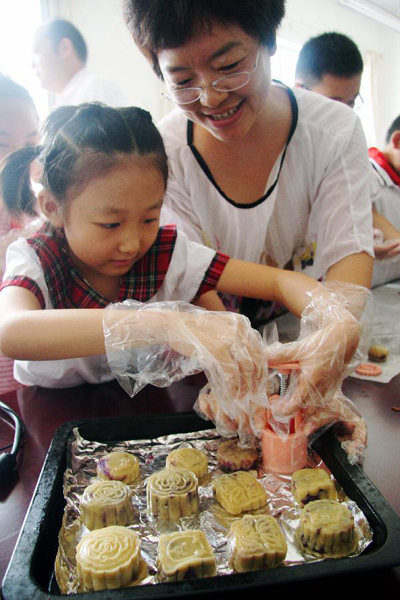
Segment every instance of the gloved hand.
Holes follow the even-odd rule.
[[[310,302],[301,316],[301,328],[299,340],[285,344],[275,343],[268,347],[266,352],[270,368],[281,363],[299,362],[300,373],[292,382],[284,399],[272,406],[276,420],[294,416],[299,409],[308,414],[312,414],[320,408],[329,403],[341,385],[342,381],[361,361],[369,345],[371,322],[371,298],[369,290],[360,286],[335,282],[330,282],[310,292]]]
[[[132,396],[148,383],[164,388],[183,377],[203,370],[218,397],[228,404],[235,398],[239,401],[249,395],[265,394],[265,381],[268,375],[261,335],[252,328],[248,319],[241,315],[225,312],[209,312],[184,302],[165,302],[145,304],[129,300],[123,303],[111,305],[105,312],[103,317],[106,351],[110,367],[123,387]]]

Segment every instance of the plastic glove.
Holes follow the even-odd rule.
[[[354,464],[362,462],[364,453],[367,443],[367,426],[361,414],[354,404],[342,392],[338,392],[327,405],[320,407],[312,416],[308,416],[303,422],[303,430],[307,437],[310,437],[315,431],[337,422],[339,427],[336,427],[336,435],[342,442],[342,447],[347,452],[350,463]]]
[[[276,343],[266,349],[270,367],[281,363],[296,362],[300,363],[300,373],[292,382],[285,397],[282,401],[273,404],[274,419],[280,420],[294,416],[299,409],[311,414],[329,403],[340,387],[343,380],[362,360],[369,345],[370,337],[372,303],[369,290],[360,286],[335,282],[330,282],[323,286],[319,286],[310,293],[310,303],[302,313],[300,336],[298,341],[285,344]]]
[[[230,404],[233,398],[246,400],[247,395],[265,395],[265,384],[268,374],[265,358],[265,351],[260,334],[251,328],[249,320],[241,315],[224,312],[209,312],[184,302],[165,302],[145,304],[129,300],[119,304],[113,304],[105,311],[103,320],[106,350],[110,367],[124,389],[132,396],[149,383],[163,388],[186,376],[203,370],[218,397],[226,404]]]

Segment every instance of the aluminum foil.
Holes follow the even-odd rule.
[[[80,499],[85,488],[96,480],[96,462],[106,454],[113,451],[130,451],[140,460],[141,477],[131,486],[133,490],[132,501],[135,513],[135,522],[129,527],[140,535],[142,556],[147,565],[147,570],[141,570],[141,575],[133,585],[158,584],[156,563],[158,542],[160,534],[189,529],[200,529],[204,531],[215,553],[219,576],[234,573],[228,562],[227,533],[232,522],[244,515],[232,516],[213,498],[212,479],[223,473],[217,466],[216,453],[222,439],[214,429],[184,434],[174,434],[153,439],[124,441],[109,445],[83,439],[76,428],[68,446],[68,467],[64,475],[64,494],[66,502],[62,526],[59,535],[59,547],[55,568],[56,577],[61,593],[68,594],[85,591],[79,585],[76,570],[75,549],[78,542],[88,531],[81,521],[79,507]],[[147,478],[155,472],[164,468],[167,454],[178,447],[194,447],[206,453],[209,463],[209,474],[199,482],[199,513],[182,519],[175,523],[165,523],[149,515],[147,511],[146,492]],[[290,491],[291,476],[280,476],[259,471],[258,476],[268,495],[268,502],[266,506],[250,513],[253,514],[269,514],[277,518],[286,536],[288,549],[285,561],[279,568],[287,568],[294,565],[322,560],[301,553],[294,540],[294,534],[300,520],[300,510]],[[372,531],[365,516],[356,504],[345,496],[336,481],[340,499],[352,511],[359,540],[357,548],[352,557],[359,554],[372,542]],[[325,467],[316,453],[310,453],[308,467]]]

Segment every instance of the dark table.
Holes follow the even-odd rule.
[[[61,390],[52,390],[41,388],[24,388],[12,393],[3,395],[2,399],[22,417],[27,429],[24,446],[20,457],[19,472],[5,484],[0,483],[0,581],[4,575],[15,545],[50,443],[57,428],[66,422],[77,419],[157,413],[185,412],[191,410],[199,389],[204,383],[203,375],[199,375],[187,379],[166,389],[153,388],[149,386],[132,399],[115,382],[101,385],[87,385]],[[400,406],[400,375],[387,384],[365,382],[349,378],[344,384],[344,391],[357,405],[366,418],[369,430],[369,445],[365,454],[364,470],[400,516],[400,413],[392,410],[392,406]],[[325,579],[325,584],[340,592],[370,593],[378,585],[385,588],[385,593],[400,593],[400,567],[392,569],[379,570],[369,573],[335,577]],[[1,446],[12,440],[11,429],[0,421],[0,438]],[[299,593],[300,587],[304,587],[304,595],[309,588],[309,583],[302,586],[285,586],[285,591]]]

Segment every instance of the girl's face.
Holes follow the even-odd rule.
[[[168,89],[172,90],[190,87],[203,87],[203,93],[200,99],[192,103],[179,106],[189,119],[201,125],[215,137],[223,141],[242,139],[251,131],[265,109],[271,83],[269,50],[257,40],[248,35],[238,26],[232,25],[226,26],[215,22],[211,30],[202,30],[180,47],[161,50],[158,54],[158,61]],[[249,81],[245,86],[235,91],[221,92],[217,91],[211,86],[212,82],[228,74],[254,70],[258,50],[258,64]]]
[[[129,270],[135,262],[145,255],[154,242],[158,233],[160,213],[165,189],[163,177],[156,167],[149,166],[149,160],[131,157],[105,174],[89,182],[80,194],[69,200],[65,217],[62,221],[69,247],[71,257],[83,277],[97,290],[101,291],[103,285],[117,280]]]
[[[38,120],[37,114],[33,106],[28,102],[23,100],[12,98],[0,98],[0,160],[12,152],[27,146],[35,146],[39,143]]]

